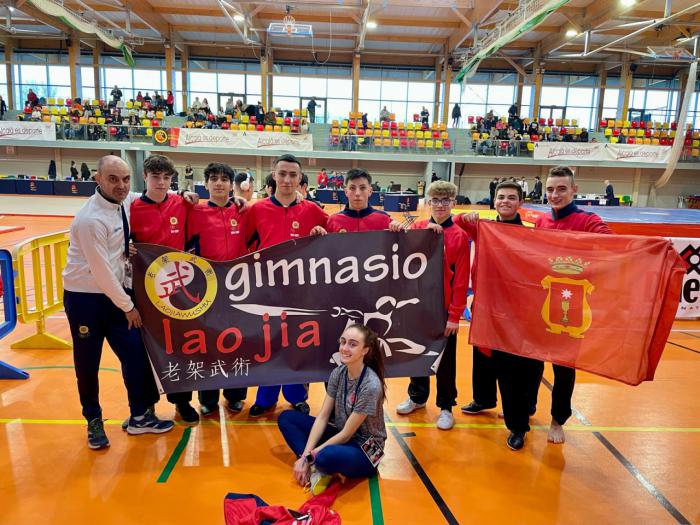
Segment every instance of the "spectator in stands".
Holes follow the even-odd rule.
[[[1,95],[0,98],[0,120],[4,120],[4,115],[7,111],[7,105]]]
[[[308,102],[307,107],[308,112],[309,120],[311,123],[315,123],[315,115],[316,107],[320,107],[320,104],[317,103],[315,97],[311,97],[311,100]]]
[[[542,197],[542,183],[539,176],[535,176],[535,184],[533,190],[529,195],[530,199],[534,202],[539,202]]]
[[[87,181],[90,180],[91,174],[90,170],[87,165],[84,161],[81,165],[81,177],[83,181]]]
[[[508,110],[509,120],[511,120],[517,117],[518,115],[518,108],[516,102],[514,102],[510,107]]]
[[[143,97],[143,101],[146,102],[148,102],[150,104],[153,100],[151,96],[150,97],[149,92],[146,92],[145,96]]]
[[[201,108],[202,104],[202,103],[199,99],[199,97],[195,97],[195,99],[191,107],[192,111],[196,113]]]
[[[141,102],[141,104],[144,100],[144,98],[141,91],[138,91],[137,93],[136,100],[137,102]]]
[[[495,149],[497,144],[498,132],[495,127],[491,127],[489,134],[489,138],[485,140],[480,144],[478,149],[481,154],[486,155],[490,152],[495,154]]]
[[[604,181],[605,187],[605,197],[609,206],[610,205],[612,201],[616,200],[616,198],[614,194],[614,190],[613,186],[608,179]]]
[[[38,96],[32,91],[31,87],[28,91],[27,98],[27,103],[33,108],[38,105],[39,105],[39,100]]]
[[[77,180],[78,176],[78,170],[76,166],[76,162],[73,160],[71,160],[70,171],[70,175],[72,180]]]
[[[38,121],[40,121],[42,116],[40,106],[39,107],[38,105],[33,107],[33,110],[31,114],[31,120]]]
[[[169,90],[166,99],[167,115],[173,115],[174,113],[174,97],[172,91]]]
[[[423,106],[421,111],[420,114],[421,121],[424,126],[428,126],[429,116],[429,111],[425,108],[427,107]]]
[[[153,103],[155,107],[159,109],[164,107],[164,102],[162,96],[156,91],[154,94]]]
[[[233,98],[229,97],[226,102],[225,105],[225,113],[231,115],[235,114],[234,113],[234,105]]]
[[[362,116],[362,126],[365,130],[367,128],[368,122],[368,117],[367,113],[363,113]]]
[[[115,105],[120,101],[123,95],[122,91],[120,90],[116,84],[115,85],[113,89],[110,94]]]
[[[276,119],[276,113],[273,111],[269,111],[265,114],[264,121],[264,125],[275,125]]]
[[[529,186],[524,176],[518,181],[518,183],[521,187],[523,191],[522,194],[524,196],[528,194]]]
[[[579,136],[579,141],[582,142],[588,142],[589,140],[589,134],[586,128],[582,128],[582,131]]]
[[[205,111],[206,113],[210,113],[211,111],[210,106],[206,97],[202,101],[200,109]]]
[[[185,168],[185,176],[184,174],[185,181],[185,185],[184,189],[187,191],[193,191],[194,184],[193,183],[194,174],[192,166],[188,163]]]
[[[459,126],[459,124],[461,117],[461,109],[458,103],[455,103],[455,104],[452,111],[452,123],[455,128]]]
[[[380,121],[388,121],[389,119],[390,114],[386,106],[384,106],[382,110],[380,112]]]
[[[509,142],[508,145],[508,156],[516,156],[519,150],[517,141],[518,135],[517,131],[512,126],[508,126],[507,133],[507,138]]]
[[[531,135],[537,135],[539,131],[539,127],[538,122],[534,119],[533,119],[528,128],[528,134]]]

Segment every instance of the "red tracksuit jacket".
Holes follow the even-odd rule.
[[[246,238],[249,244],[257,244],[257,249],[263,249],[286,241],[308,236],[311,230],[316,226],[321,226],[325,228],[328,221],[328,215],[315,203],[305,200],[293,203],[285,207],[273,196],[254,203],[248,212],[246,228]]]
[[[451,217],[441,224],[444,234],[444,288],[445,306],[448,311],[448,318],[450,322],[458,323],[465,309],[470,275],[470,254],[469,237],[465,232],[455,225]],[[427,227],[428,223],[436,221],[429,219],[415,222],[410,229],[423,229]]]
[[[392,220],[390,216],[385,212],[377,210],[369,206],[363,210],[357,211],[353,210],[347,207],[342,211],[331,216],[328,221],[326,229],[330,233],[347,232],[379,231],[388,229],[388,225]]]
[[[186,227],[189,211],[193,207],[182,196],[168,193],[163,202],[157,203],[144,194],[138,199],[132,202],[130,212],[130,236],[136,242],[156,244],[184,251],[186,236]]]
[[[597,215],[593,213],[580,210],[573,202],[559,210],[552,210],[550,215],[543,215],[537,221],[535,226],[540,228],[587,232],[605,234],[612,234],[612,231],[604,221]]]
[[[188,248],[193,249],[195,254],[212,260],[221,261],[233,260],[248,253],[245,237],[247,215],[248,211],[241,213],[235,205],[230,201],[224,206],[218,206],[210,201],[204,204],[200,204],[192,208],[188,219],[187,228]]]

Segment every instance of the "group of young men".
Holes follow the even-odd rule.
[[[121,363],[131,414],[122,427],[130,434],[157,433],[171,431],[174,422],[158,419],[153,408],[159,397],[139,331],[142,320],[133,302],[130,261],[131,241],[157,244],[193,253],[212,260],[231,260],[253,251],[309,235],[385,230],[402,231],[407,225],[368,205],[373,179],[365,169],[350,169],[345,179],[346,209],[329,217],[315,202],[300,197],[299,188],[304,176],[300,162],[289,153],[275,159],[270,196],[249,205],[253,182],[249,175],[239,176],[226,164],[213,162],[203,171],[210,200],[201,204],[194,193],[168,191],[176,167],[163,155],[151,155],[144,163],[145,192],[140,194],[130,192],[130,167],[118,157],[106,156],[99,161],[96,178],[99,188],[78,213],[72,225],[68,261],[64,272],[65,306],[74,345],[74,360],[83,415],[88,422],[88,446],[93,449],[109,447],[99,402],[98,369],[105,337]],[[458,188],[440,179],[429,186],[426,199],[431,218],[411,224],[411,229],[428,228],[444,236],[444,285],[447,343],[438,369],[436,403],[441,410],[436,425],[444,431],[455,425],[452,407],[457,404],[456,365],[458,323],[465,308],[471,273],[479,269],[470,267],[470,242],[477,242],[478,214],[452,215]],[[500,386],[505,423],[511,433],[507,442],[511,449],[522,449],[529,428],[528,419],[534,412],[544,363],[490,349],[474,349],[473,401],[461,409],[464,414],[475,414],[496,406],[496,383]],[[577,188],[570,168],[552,168],[545,187],[553,214],[539,221],[537,227],[611,233],[596,215],[580,211],[572,202]],[[564,439],[562,426],[571,414],[571,401],[576,371],[556,365],[549,440],[560,444]],[[307,384],[259,387],[249,415],[256,418],[275,408],[280,392],[296,411],[309,413]],[[167,394],[181,420],[190,424],[219,410],[219,390],[198,392],[200,413],[192,405],[192,392]],[[524,199],[521,185],[505,181],[496,188],[495,205],[499,222],[521,224],[518,211]],[[403,416],[425,407],[431,390],[429,377],[411,378],[406,399],[395,408]],[[225,406],[234,413],[242,411],[247,389],[224,389]]]

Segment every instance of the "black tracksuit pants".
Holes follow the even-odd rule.
[[[559,365],[553,364],[554,379],[552,393],[552,401],[551,416],[558,424],[563,425],[572,414],[571,401],[574,389],[576,369]],[[543,375],[544,367],[544,362],[538,362],[538,379],[537,384],[538,388]]]
[[[446,346],[441,359],[436,375],[437,388],[436,403],[439,408],[443,410],[449,410],[456,405],[457,394],[456,381],[456,357],[457,335],[453,334],[447,338]],[[408,389],[409,396],[414,403],[421,404],[426,403],[429,397],[430,391],[430,377],[412,377]]]

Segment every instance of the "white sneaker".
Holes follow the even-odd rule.
[[[449,430],[453,428],[455,423],[454,417],[451,411],[447,410],[441,410],[440,414],[437,420],[437,427],[441,430]]]
[[[323,474],[317,470],[314,466],[311,466],[310,472],[309,487],[309,491],[315,496],[320,494],[326,490],[330,484],[332,480],[332,476]]]
[[[424,408],[427,404],[423,403],[418,404],[413,402],[409,397],[408,399],[401,403],[396,407],[396,412],[401,415],[407,415],[421,408]]]

